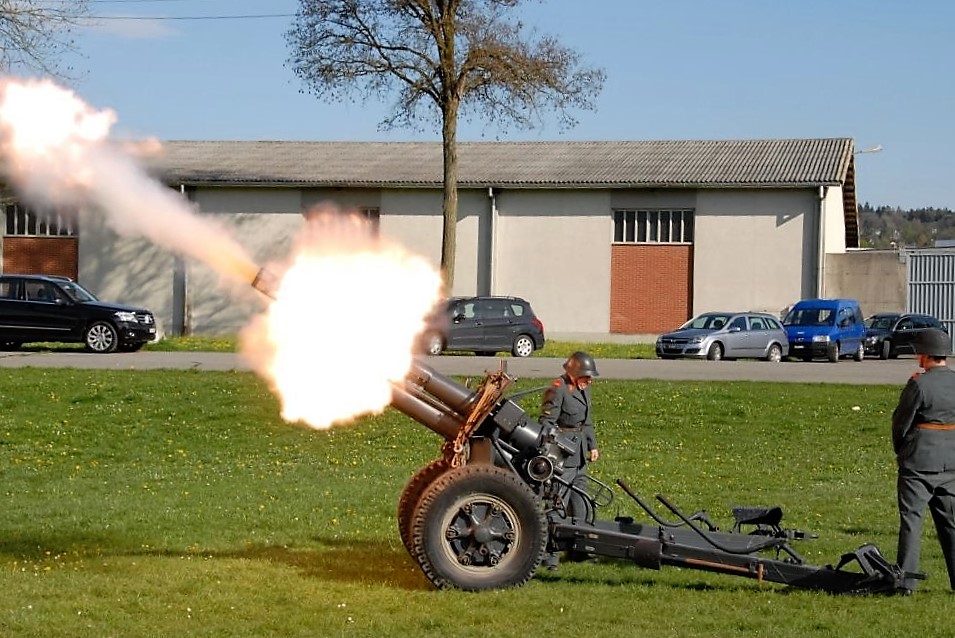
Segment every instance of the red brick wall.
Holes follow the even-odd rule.
[[[9,274],[40,274],[65,276],[76,280],[78,272],[78,240],[74,237],[8,237],[3,237],[3,272]]]
[[[674,329],[690,318],[692,291],[692,245],[640,244],[617,244],[612,246],[611,265],[611,306],[610,329],[611,333],[636,334],[659,333]]]

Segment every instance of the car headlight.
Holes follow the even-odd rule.
[[[813,342],[829,342],[830,339],[828,335],[815,335],[813,338]]]
[[[697,344],[702,343],[703,339],[703,337],[697,336],[698,337],[694,337],[689,340],[689,343]]]
[[[126,323],[137,323],[136,315],[132,312],[118,311],[114,313],[114,315],[118,321]]]

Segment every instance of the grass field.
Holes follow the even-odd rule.
[[[282,423],[273,397],[256,377],[246,373],[18,369],[0,371],[0,469],[3,515],[0,519],[0,635],[22,637],[311,636],[544,636],[570,632],[601,636],[706,637],[740,635],[785,637],[953,635],[954,607],[933,529],[925,533],[922,568],[931,575],[914,598],[830,596],[722,575],[669,568],[656,572],[621,563],[563,564],[557,573],[543,572],[523,588],[480,594],[434,591],[403,550],[393,516],[398,497],[410,474],[437,456],[438,437],[394,411],[322,433]],[[602,456],[592,473],[608,482],[622,477],[647,498],[661,491],[686,510],[705,508],[726,527],[732,505],[783,505],[786,524],[821,536],[797,547],[814,564],[836,563],[841,553],[872,541],[895,559],[894,471],[888,422],[899,388],[755,383],[601,382],[594,389]],[[603,516],[641,513],[621,493]],[[536,417],[538,397],[531,395],[523,404]],[[537,387],[541,380],[521,380],[518,389]]]

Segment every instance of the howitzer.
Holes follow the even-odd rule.
[[[843,555],[837,565],[815,566],[807,564],[792,545],[806,534],[781,528],[781,508],[734,507],[734,530],[721,532],[703,511],[688,516],[662,495],[656,498],[677,520],[665,520],[621,480],[616,484],[648,515],[650,522],[639,522],[627,516],[601,521],[596,510],[610,504],[614,494],[608,486],[564,464],[578,447],[577,434],[536,422],[505,391],[513,380],[504,369],[487,374],[474,391],[416,361],[403,383],[394,386],[392,406],[444,438],[442,456],[413,475],[398,503],[398,526],[402,542],[429,580],[437,587],[482,590],[521,585],[532,577],[544,557],[562,552],[627,560],[641,567],[656,569],[669,565],[728,574],[835,593],[892,593],[902,588],[905,578],[924,578],[919,574],[908,574],[884,558],[878,549],[870,544]],[[586,512],[568,512],[571,493],[582,496]]]

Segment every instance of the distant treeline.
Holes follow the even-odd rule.
[[[933,247],[936,241],[942,239],[955,240],[955,211],[945,208],[932,208],[904,209],[886,206],[874,207],[865,202],[859,208],[860,236],[860,247],[868,248],[919,247]]]

